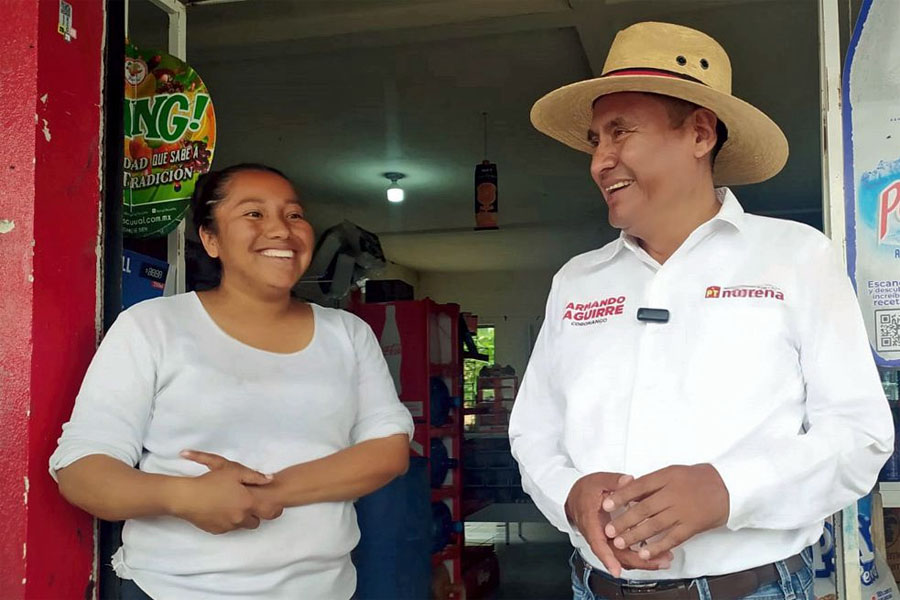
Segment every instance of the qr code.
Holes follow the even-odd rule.
[[[877,327],[876,350],[881,351],[900,351],[900,309],[892,309],[890,310],[879,310],[875,311],[876,325]]]

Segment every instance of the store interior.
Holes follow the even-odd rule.
[[[401,397],[417,420],[418,455],[445,465],[439,475],[428,465],[428,502],[447,505],[450,516],[429,514],[446,543],[430,549],[429,584],[437,597],[497,598],[571,598],[568,538],[547,523],[522,490],[506,435],[508,416],[540,326],[552,276],[572,256],[603,246],[619,234],[607,224],[605,202],[588,174],[588,158],[538,133],[528,121],[532,102],[559,86],[598,75],[616,31],[643,20],[669,21],[703,30],[721,42],[731,57],[736,95],[763,109],[781,126],[790,143],[790,158],[783,172],[766,183],[733,189],[746,211],[823,227],[818,3],[807,0],[290,0],[268,1],[200,0],[187,3],[186,60],[202,78],[214,103],[217,130],[213,169],[241,162],[263,163],[283,170],[295,183],[324,253],[354,253],[351,270],[335,268],[335,255],[323,256],[325,269],[298,284],[297,295],[332,306],[357,308],[383,342],[419,340],[422,363],[414,374],[406,352]],[[130,0],[127,17],[128,41],[141,49],[169,48],[169,17],[150,0]],[[474,171],[486,159],[497,166],[498,228],[476,229]],[[167,241],[125,240],[125,248],[166,259]],[[373,260],[361,260],[357,237],[377,240]],[[403,202],[388,202],[387,189],[396,183],[405,192]],[[197,241],[187,226],[188,265]],[[848,32],[855,3],[843,7]],[[321,241],[331,231],[339,251]],[[187,272],[188,290],[198,274]]]

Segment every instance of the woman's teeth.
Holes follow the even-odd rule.
[[[264,256],[276,258],[293,258],[294,254],[295,253],[291,250],[266,249],[261,252]]]

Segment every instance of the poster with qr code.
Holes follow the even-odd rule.
[[[900,351],[900,308],[889,310],[879,310],[875,311],[877,327],[876,346],[878,351]]]
[[[859,20],[848,50],[843,84],[843,104],[845,171],[845,196],[848,270],[855,286],[875,360],[881,367],[900,367],[900,101],[900,71],[896,67],[900,62],[900,36],[896,36],[896,24],[900,22],[900,2],[892,1],[868,0],[862,3]]]

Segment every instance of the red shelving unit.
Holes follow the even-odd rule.
[[[443,561],[458,561],[461,557],[461,545],[453,545],[449,546],[444,550],[433,555],[432,559],[434,564],[439,564]]]
[[[479,377],[477,381],[477,398],[475,406],[465,410],[465,414],[476,415],[476,423],[472,432],[495,433],[506,433],[508,429],[509,418],[518,388],[518,379],[514,374],[504,376],[497,376]]]
[[[463,439],[463,419],[460,400],[462,393],[462,363],[460,353],[459,325],[460,310],[457,304],[439,304],[429,299],[418,301],[403,301],[373,304],[358,304],[352,310],[368,323],[379,340],[398,390],[400,399],[413,415],[415,430],[410,454],[429,458],[432,464],[432,504],[442,502],[449,508],[453,529],[445,546],[432,555],[432,566],[445,564],[454,583],[462,582],[462,550],[464,543],[462,501],[463,484],[461,474]],[[435,465],[443,465],[447,473],[441,481],[435,481]]]

